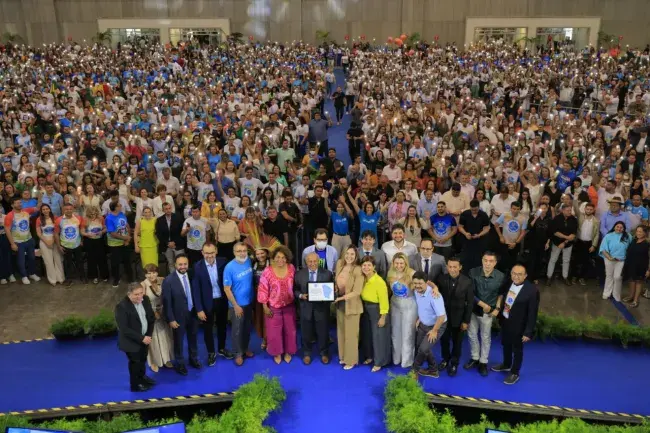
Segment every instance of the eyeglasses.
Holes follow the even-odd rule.
[[[423,251],[431,251],[434,249],[432,248],[428,248],[420,247],[420,250]]]

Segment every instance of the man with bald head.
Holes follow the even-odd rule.
[[[298,271],[294,278],[294,295],[299,301],[303,356],[303,362],[307,365],[311,364],[312,345],[315,340],[318,345],[318,349],[321,360],[324,364],[329,364],[329,328],[330,302],[324,301],[310,301],[309,296],[309,283],[316,283],[333,282],[333,273],[326,269],[319,268],[319,255],[312,251],[305,256],[305,262],[307,266]]]

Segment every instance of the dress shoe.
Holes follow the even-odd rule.
[[[447,368],[448,362],[446,361],[441,361],[438,366],[439,370],[445,370]]]
[[[181,375],[186,376],[188,375],[188,371],[185,365],[181,365],[175,367],[176,372]]]
[[[303,357],[303,363],[306,365],[310,365],[311,363],[311,357],[307,355]]]
[[[140,384],[133,386],[131,386],[131,391],[134,392],[144,392],[150,390],[152,387],[152,385],[142,383],[144,384]]]
[[[237,366],[242,366],[244,362],[244,361],[243,357],[239,356],[238,356],[236,357],[235,357],[234,361]]]
[[[505,372],[510,371],[511,367],[508,367],[503,364],[497,364],[499,365],[492,366],[491,369],[492,371],[497,372]]]
[[[215,353],[212,353],[208,354],[208,366],[211,367],[215,365],[216,363],[216,355]]]
[[[193,368],[200,369],[203,367],[198,359],[191,359],[189,363]]]
[[[572,286],[573,284],[573,283],[570,279],[566,278],[564,278],[563,281],[566,286]]]
[[[418,370],[418,374],[422,376],[428,377],[437,378],[439,377],[439,373],[437,369],[430,368],[426,369],[422,368]]]
[[[326,365],[329,364],[330,361],[328,356],[324,355],[321,358],[321,362]]]
[[[513,385],[518,382],[519,378],[519,376],[518,374],[510,373],[512,374],[508,375],[504,381],[504,384],[509,385]]]
[[[458,365],[450,364],[447,368],[447,372],[449,377],[452,377],[456,376],[458,367],[456,366]]]
[[[253,358],[255,356],[253,352],[252,351],[249,351],[245,352],[244,356],[247,358]]]
[[[155,385],[156,383],[157,382],[153,379],[145,375],[142,379],[145,384],[151,385]]]
[[[480,363],[478,368],[479,370],[479,374],[484,377],[488,376],[488,371],[487,364]]]
[[[478,366],[479,365],[479,361],[478,360],[470,359],[464,366],[463,368],[467,370],[472,369]]]
[[[228,350],[224,348],[225,349],[220,349],[218,352],[218,354],[226,359],[230,360],[234,358],[234,357],[233,353]]]

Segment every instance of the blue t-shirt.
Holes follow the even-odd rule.
[[[626,201],[626,207],[629,211],[632,214],[636,215],[640,217],[641,221],[645,221],[648,220],[649,216],[649,212],[648,211],[645,207],[641,206],[637,207],[634,207],[631,203],[631,201],[627,200],[630,202],[629,206]]]
[[[377,239],[377,228],[379,223],[380,217],[380,212],[378,211],[371,215],[367,215],[365,211],[361,211],[359,214],[360,230],[359,234],[361,235],[367,230],[372,231]]]
[[[115,233],[122,236],[128,234],[127,225],[127,217],[121,212],[117,215],[110,213],[106,216],[105,221],[107,232],[108,233],[107,242],[108,246],[120,246],[124,245],[124,240],[113,237],[111,234]]]
[[[327,258],[326,260],[327,249],[321,251],[316,248],[314,250],[318,256],[319,258],[319,268],[322,269],[327,269]]]
[[[448,213],[442,216],[436,213],[430,216],[430,221],[432,229],[435,235],[440,237],[444,237],[449,235],[453,227],[457,227],[456,219],[452,215]],[[435,246],[439,246],[444,247],[452,245],[452,237],[445,242],[441,243],[436,240],[434,243]]]
[[[238,305],[243,307],[251,304],[253,296],[253,271],[250,259],[247,259],[245,263],[240,263],[235,260],[230,261],[224,268],[223,281],[223,286],[230,286],[234,297]],[[229,306],[233,306],[229,301]]]
[[[557,186],[558,190],[563,191],[572,184],[573,180],[576,178],[576,174],[574,170],[570,170],[568,171],[561,171],[557,177]]]
[[[341,215],[337,212],[331,213],[332,228],[334,233],[339,235],[344,236],[349,234],[348,218],[347,215]]]

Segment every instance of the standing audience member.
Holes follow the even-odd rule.
[[[36,222],[36,233],[40,240],[39,245],[48,281],[54,286],[58,283],[62,284],[65,280],[64,270],[61,253],[55,241],[55,221],[49,205],[43,203],[40,208],[40,214]]]
[[[446,313],[442,297],[433,295],[433,287],[429,286],[427,282],[426,276],[423,272],[419,271],[413,275],[412,281],[417,306],[418,318],[415,325],[416,329],[416,353],[413,365],[412,371],[420,375],[435,378],[439,377],[438,367],[433,354],[433,347],[436,342],[440,340],[446,329],[447,323]],[[428,368],[422,368],[423,362],[427,362]]]
[[[173,211],[173,207],[169,202],[163,205],[163,214],[156,219],[155,232],[158,242],[158,251],[164,254],[168,268],[168,273],[172,273],[174,270],[175,257],[184,253],[185,239],[182,235],[183,219],[178,214]]]
[[[21,197],[15,197],[12,201],[12,211],[7,214],[4,218],[4,224],[6,235],[12,250],[17,254],[16,260],[19,274],[23,284],[30,284],[30,279],[35,282],[41,281],[39,277],[35,274],[35,243],[30,231],[30,217],[38,211],[38,208],[29,208],[23,209]],[[38,207],[41,207],[39,202]]]
[[[389,308],[388,289],[386,283],[376,272],[373,257],[363,257],[361,261],[361,268],[365,281],[361,295],[363,303],[363,313],[361,319],[361,347],[364,359],[363,364],[368,365],[373,364],[371,372],[378,372],[391,361],[391,341]]]
[[[161,283],[163,279],[158,276],[158,269],[156,265],[150,264],[144,265],[145,279],[141,284],[145,291],[145,295],[149,300],[155,316],[155,321],[153,325],[153,331],[151,335],[152,340],[148,347],[148,363],[152,371],[157,373],[161,367],[173,368],[173,333],[171,328],[166,321],[163,314],[162,289]]]
[[[87,282],[83,263],[82,236],[83,221],[81,217],[73,214],[74,207],[68,203],[63,206],[63,215],[57,218],[55,224],[55,237],[57,245],[63,256],[65,273],[68,276],[64,283],[69,287],[72,283],[70,278],[74,271],[83,284]]]
[[[402,253],[397,253],[393,258],[392,264],[388,273],[387,282],[392,294],[390,301],[390,316],[392,344],[392,357],[394,365],[400,365],[404,368],[410,368],[413,363],[414,352],[415,330],[413,324],[417,319],[417,308],[413,292],[411,288],[412,284],[412,276],[414,272],[408,265],[408,258]]]
[[[336,262],[335,283],[336,298],[335,302],[337,326],[337,335],[339,362],[343,365],[345,370],[349,370],[358,364],[359,350],[359,337],[360,323],[363,307],[361,296],[365,281],[365,277],[359,264],[359,253],[352,245],[345,250],[343,257]],[[369,260],[373,260],[371,256],[364,256]]]
[[[120,281],[120,264],[123,265],[129,284],[133,279],[133,271],[128,246],[131,241],[130,229],[126,217],[122,211],[122,205],[118,202],[112,202],[109,207],[110,213],[106,216],[105,220],[107,235],[107,244],[110,255],[111,269],[111,275],[113,282],[113,288],[119,287]]]
[[[618,220],[614,225],[610,232],[604,236],[599,249],[599,255],[604,259],[605,267],[605,282],[602,297],[605,300],[613,296],[615,300],[620,302],[623,269],[626,258],[628,247],[632,240],[626,230],[626,226],[624,222]]]
[[[629,282],[630,286],[630,295],[622,299],[625,302],[632,308],[637,308],[640,294],[646,279],[650,277],[650,244],[648,241],[648,229],[644,226],[639,226],[635,231],[634,238],[629,245],[624,263],[624,271]]]
[[[578,231],[578,219],[572,215],[572,207],[563,203],[561,206],[561,213],[554,218],[549,226],[551,249],[551,253],[547,270],[547,285],[551,284],[556,263],[561,253],[562,255],[562,275],[564,284],[568,286],[572,285],[569,275],[571,256],[575,239]]]

